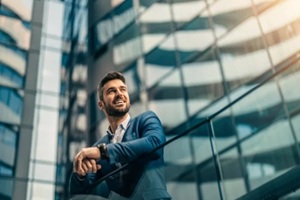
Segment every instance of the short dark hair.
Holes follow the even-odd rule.
[[[103,100],[103,88],[106,83],[112,80],[118,79],[122,81],[125,85],[126,83],[125,78],[122,73],[116,71],[112,71],[112,72],[107,73],[104,77],[99,83],[97,88],[98,96],[100,100]]]

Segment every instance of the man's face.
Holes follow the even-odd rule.
[[[100,109],[103,109],[107,114],[108,115],[114,117],[119,117],[123,116],[129,111],[130,105],[130,101],[127,89],[127,87],[122,81],[118,79],[114,79],[106,83],[103,88],[103,101],[100,100],[99,105]]]

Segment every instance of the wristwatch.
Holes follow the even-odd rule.
[[[98,144],[97,147],[99,149],[101,158],[99,158],[103,160],[104,159],[108,159],[108,155],[106,145],[105,143],[100,143],[102,144]]]

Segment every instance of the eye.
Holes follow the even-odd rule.
[[[110,94],[115,92],[115,89],[111,89],[107,90],[107,93]]]
[[[121,91],[126,92],[127,90],[127,88],[123,87],[125,88],[121,88]]]

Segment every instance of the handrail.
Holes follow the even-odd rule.
[[[269,200],[276,200],[290,192],[294,191],[298,188],[300,187],[300,166],[296,166],[279,176],[273,179],[253,190],[237,199],[238,200],[252,200],[256,199]]]
[[[195,130],[205,124],[209,122],[221,113],[227,109],[231,107],[250,94],[255,91],[262,86],[267,82],[271,80],[288,69],[296,63],[300,61],[300,51],[298,54],[294,54],[294,58],[292,58],[288,61],[291,61],[283,67],[274,72],[271,76],[269,76],[263,80],[258,84],[247,91],[220,109],[204,119],[198,123],[190,127],[181,133],[168,140],[154,149],[150,152],[136,159],[135,161],[142,159],[147,159],[149,155],[153,154],[155,152],[159,149],[164,147],[169,144],[186,135],[192,131]],[[91,185],[87,188],[83,189],[89,192],[90,192],[96,188],[99,184],[109,177],[118,173],[121,171],[125,170],[133,161],[132,161],[109,173],[96,181]],[[269,186],[261,185],[257,190],[261,190],[260,188],[268,187]],[[242,198],[239,200],[246,200],[247,198],[247,194]],[[298,168],[294,170],[300,171]],[[299,185],[300,188],[300,183],[297,186]],[[254,191],[252,192],[256,194]],[[294,172],[293,170],[291,173]],[[277,178],[276,180],[273,181],[277,181]]]

